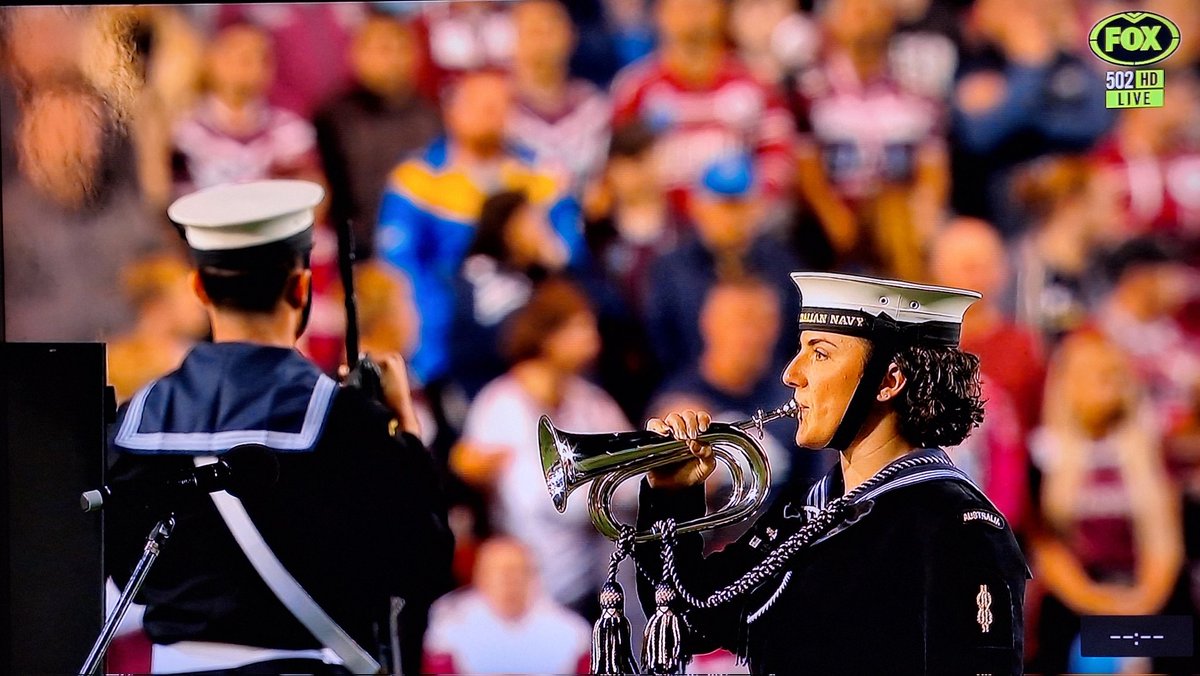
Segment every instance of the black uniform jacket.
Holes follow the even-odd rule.
[[[1007,522],[975,486],[947,471],[893,479],[898,483],[859,507],[857,520],[854,516],[795,556],[781,572],[739,600],[717,609],[687,612],[690,651],[696,655],[722,646],[748,657],[753,673],[798,674],[1009,674],[1022,672],[1023,634],[1022,606],[1028,569]],[[675,556],[682,583],[693,595],[702,597],[738,578],[804,524],[807,515],[843,492],[839,465],[814,486],[790,485],[782,487],[771,506],[738,541],[704,558],[700,535],[680,536]],[[691,519],[705,513],[703,487],[671,492],[652,489],[643,481],[639,512],[639,528],[647,528],[660,518]],[[634,553],[640,567],[656,576],[662,575],[657,544],[638,545]],[[648,614],[653,612],[653,585],[639,574],[639,595]],[[949,459],[937,448],[914,452],[941,455],[949,467]]]
[[[279,479],[271,488],[242,500],[248,515],[283,565],[334,620],[371,653],[386,619],[391,595],[421,606],[447,589],[453,545],[439,475],[430,455],[415,436],[389,436],[390,413],[355,390],[342,389],[294,350],[241,343],[216,343],[196,346],[177,371],[147,386],[120,410],[112,430],[110,484],[156,476],[171,476],[192,468],[195,455],[214,455],[238,443],[257,442],[278,450]],[[286,649],[322,647],[269,590],[238,546],[208,495],[177,505],[177,526],[137,599],[146,605],[144,628],[156,644],[192,640]],[[109,572],[123,587],[157,516],[149,510],[114,508],[106,514],[106,559]]]

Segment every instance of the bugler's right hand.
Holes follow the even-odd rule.
[[[646,430],[687,441],[687,446],[693,457],[679,462],[661,466],[650,470],[647,475],[650,485],[655,488],[666,489],[679,489],[701,484],[712,474],[716,466],[716,461],[711,444],[697,441],[697,437],[706,431],[711,421],[710,415],[704,411],[686,410],[669,414],[663,418],[651,418],[646,425]]]

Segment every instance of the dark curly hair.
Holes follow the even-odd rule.
[[[900,350],[893,360],[908,381],[893,404],[899,416],[900,432],[908,441],[920,447],[954,446],[960,444],[983,420],[984,414],[978,356],[953,347],[910,346]]]

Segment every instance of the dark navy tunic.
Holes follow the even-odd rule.
[[[693,655],[723,646],[747,656],[753,673],[802,674],[1021,674],[1023,655],[1023,598],[1028,569],[1007,522],[977,488],[950,470],[897,475],[889,489],[873,498],[855,521],[845,522],[795,556],[783,570],[743,598],[721,608],[687,613]],[[736,542],[704,558],[700,535],[680,536],[676,555],[683,584],[694,596],[706,595],[738,578],[803,525],[810,514],[843,492],[840,465],[812,487],[796,482],[783,486],[765,514]],[[653,489],[643,481],[638,528],[647,528],[660,518],[692,519],[705,511],[703,487],[674,492]],[[643,569],[662,574],[656,543],[636,547],[635,556]],[[648,614],[653,612],[653,586],[639,574],[639,595]],[[950,466],[949,458],[939,449],[927,449],[913,453],[939,456]]]
[[[279,481],[263,493],[243,498],[245,509],[275,555],[321,607],[369,652],[376,653],[392,596],[404,598],[411,608],[422,609],[449,587],[453,539],[448,526],[440,476],[430,455],[416,437],[389,435],[392,413],[355,390],[342,389],[294,350],[243,343],[215,343],[195,346],[178,370],[148,385],[120,410],[112,430],[110,483],[156,476],[170,476],[193,467],[194,455],[216,455],[240,443],[260,443],[278,451]],[[239,548],[207,495],[178,505],[176,530],[150,575],[137,602],[146,604],[144,627],[153,642],[205,641],[284,649],[309,649],[322,647],[274,596]],[[106,557],[109,572],[123,587],[157,515],[126,507],[106,513]],[[419,659],[420,634],[407,641],[406,661]]]

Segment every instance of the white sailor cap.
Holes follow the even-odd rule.
[[[324,197],[324,189],[316,183],[299,180],[263,180],[241,183],[223,184],[203,189],[176,200],[168,209],[168,218],[183,227],[186,240],[198,264],[239,268],[253,266],[255,262],[278,252],[304,253],[311,249],[314,209]]]
[[[790,275],[800,292],[799,330],[814,330],[836,332],[876,340],[887,337],[903,343],[958,346],[963,316],[969,306],[981,297],[981,293],[963,289],[841,274],[796,272]]]

